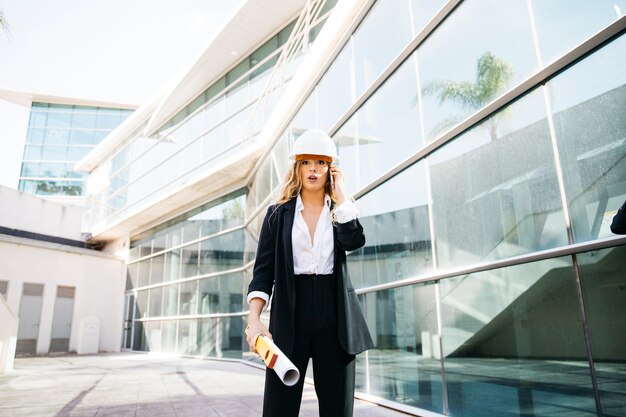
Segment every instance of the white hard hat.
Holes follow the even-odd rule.
[[[295,160],[297,155],[319,155],[331,157],[334,163],[339,161],[339,160],[335,143],[328,135],[327,133],[320,129],[311,129],[306,131],[296,139],[292,153],[290,155],[290,159]]]

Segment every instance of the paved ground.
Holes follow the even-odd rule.
[[[0,375],[0,417],[59,417],[63,416],[90,417],[98,416],[137,417],[190,417],[199,416],[246,417],[261,416],[261,411],[264,371],[244,364],[196,359],[179,358],[152,354],[118,353],[119,354],[75,355],[15,359],[15,370],[9,375]],[[356,399],[354,417],[398,417],[407,415]],[[318,416],[317,401],[313,386],[306,383],[300,416]]]

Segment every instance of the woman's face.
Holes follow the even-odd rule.
[[[300,170],[300,176],[304,189],[315,192],[323,189],[328,179],[329,164],[323,160],[308,159],[301,161]]]

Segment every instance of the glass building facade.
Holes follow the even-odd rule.
[[[128,268],[125,348],[242,359],[248,350],[242,335],[248,310],[245,297],[251,276],[261,221],[277,193],[289,163],[287,156],[296,138],[307,128],[323,128],[335,139],[349,190],[354,191],[367,239],[365,247],[348,254],[350,273],[377,347],[357,357],[357,391],[406,410],[456,416],[626,416],[626,240],[610,235],[609,222],[626,197],[626,22],[614,1],[506,1],[381,0],[374,2],[293,116],[288,126],[257,165],[246,187],[221,197],[132,238]],[[221,154],[206,155],[201,144],[211,133],[189,134],[187,143],[199,143],[194,156],[201,164]],[[219,100],[227,108],[238,99],[222,93]],[[163,154],[164,161],[176,161],[178,153]],[[179,125],[193,121],[193,111]]]
[[[74,170],[75,163],[85,156],[106,136],[129,116],[132,110],[90,106],[57,104],[32,102],[30,116],[18,189],[33,194],[49,196],[82,196],[86,194],[86,174]]]
[[[150,201],[158,201],[164,194],[213,168],[221,161],[245,150],[253,144],[268,115],[276,104],[281,94],[287,89],[294,74],[305,55],[302,48],[288,61],[278,83],[272,83],[272,72],[285,48],[288,40],[297,22],[292,21],[214,82],[191,102],[152,134],[145,135],[145,125],[141,126],[124,140],[113,153],[106,165],[102,165],[100,175],[107,178],[107,186],[92,197],[92,215],[94,227],[110,224]],[[313,43],[337,0],[325,2],[318,10],[317,18],[307,24],[305,43]],[[264,108],[264,115],[259,116],[258,107]]]

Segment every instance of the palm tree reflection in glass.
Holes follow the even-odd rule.
[[[424,95],[437,96],[441,105],[445,102],[452,102],[460,105],[468,112],[461,115],[454,115],[445,119],[436,125],[431,134],[436,135],[460,121],[466,116],[482,108],[504,91],[512,77],[513,73],[512,66],[490,52],[486,52],[478,58],[477,67],[476,82],[439,80],[428,83],[423,90]],[[503,111],[488,119],[484,126],[488,128],[491,140],[497,140],[497,125],[499,120],[503,115]]]

